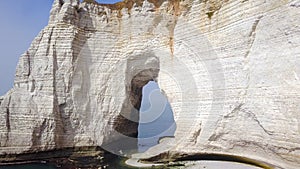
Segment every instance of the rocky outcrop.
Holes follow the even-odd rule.
[[[34,40],[28,50],[20,58],[16,72],[14,87],[4,97],[0,106],[0,154],[10,154],[50,150],[68,147],[93,146],[100,146],[109,151],[117,153],[123,148],[136,143],[137,127],[139,117],[138,112],[141,102],[141,89],[150,80],[156,80],[168,98],[173,110],[177,128],[174,139],[164,139],[161,144],[148,151],[158,155],[167,151],[180,154],[209,153],[235,155],[267,162],[279,168],[300,168],[300,127],[299,108],[300,40],[300,25],[299,0],[227,0],[221,1],[213,0],[191,1],[163,0],[159,1],[129,0],[112,5],[105,5],[86,1],[81,3],[77,0],[55,0],[51,12],[49,23]],[[120,139],[124,140],[119,144]]]
[[[1,103],[3,100],[4,99],[3,96],[0,96],[0,106],[1,104]]]

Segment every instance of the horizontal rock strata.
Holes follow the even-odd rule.
[[[110,144],[118,141],[121,137],[128,136],[128,142],[135,144],[137,132],[138,112],[141,102],[141,88],[150,80],[156,80],[171,104],[177,127],[174,139],[166,140],[148,151],[154,154],[163,153],[167,151],[184,154],[209,153],[235,155],[266,162],[280,168],[300,168],[300,106],[300,25],[299,0],[202,0],[198,1],[186,0],[181,1],[177,0],[128,0],[112,5],[99,4],[93,1],[65,0],[55,0],[51,12],[49,23],[34,40],[28,50],[20,57],[15,76],[14,87],[0,101],[0,154],[18,154],[81,146],[101,146],[112,152],[118,152],[123,148]]]

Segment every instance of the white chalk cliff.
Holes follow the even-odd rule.
[[[17,154],[78,146],[103,146],[117,140],[121,134],[134,137],[137,133],[138,112],[131,109],[139,109],[141,102],[141,89],[150,80],[157,81],[170,102],[177,126],[175,138],[162,140],[161,144],[148,151],[156,154],[167,152],[182,154],[211,153],[235,155],[265,162],[277,168],[300,168],[300,10],[300,0],[147,0],[128,0],[112,5],[102,5],[86,0],[82,3],[77,0],[55,0],[51,12],[49,23],[34,40],[28,50],[21,56],[17,67],[13,89],[0,99],[0,154]]]

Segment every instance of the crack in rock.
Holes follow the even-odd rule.
[[[249,35],[250,39],[249,37],[249,43],[248,41],[249,45],[247,51],[245,55],[245,58],[248,58],[249,55],[255,40],[256,36],[256,30],[258,25],[260,21],[263,16],[259,16],[255,21],[252,26],[252,27],[251,31]]]
[[[11,115],[10,112],[9,108],[10,106],[11,100],[11,96],[9,96],[9,100],[6,108],[6,129],[7,127],[6,135],[5,146],[7,146],[9,141],[9,134],[11,131],[10,116]]]
[[[252,112],[248,110],[244,109],[242,109],[243,113],[244,111],[248,116],[249,117],[254,120],[263,131],[269,135],[273,135],[273,132],[266,129],[265,128],[258,119],[256,115],[257,114],[255,114]]]

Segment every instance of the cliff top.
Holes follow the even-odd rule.
[[[83,3],[90,3],[106,7],[112,10],[119,10],[126,9],[129,11],[134,7],[134,3],[135,4],[140,7],[142,6],[145,0],[123,0],[123,1],[112,4],[108,4],[98,3],[97,1],[93,0],[83,0],[82,4]],[[154,8],[159,8],[164,2],[168,1],[168,6],[173,10],[174,10],[176,15],[179,15],[180,13],[180,2],[184,0],[146,0],[150,3],[151,3],[156,7]]]

